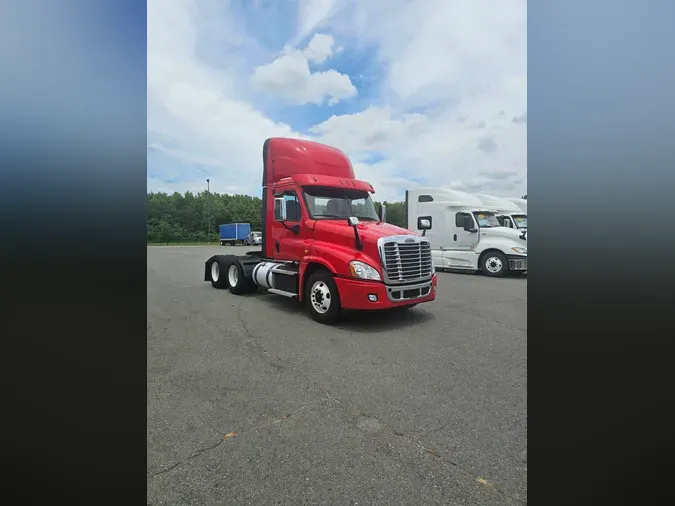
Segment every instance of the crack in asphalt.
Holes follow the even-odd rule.
[[[340,401],[321,385],[305,376],[296,368],[288,367],[289,363],[278,358],[273,358],[260,346],[252,330],[248,326],[242,314],[246,300],[244,300],[236,308],[237,317],[243,327],[245,335],[250,339],[249,343],[254,345],[255,349],[254,353],[260,358],[264,360],[271,366],[279,369],[279,361],[283,364],[288,372],[310,386],[315,388],[322,392],[324,396],[339,406],[349,414],[370,418],[375,420],[390,433],[401,439],[407,443],[432,456],[446,468],[451,467],[463,474],[467,478],[487,486],[509,503],[522,503],[523,501],[511,498],[503,490],[466,470],[458,463],[440,454],[435,450],[422,444],[422,439],[432,433],[443,429],[447,423],[423,433],[421,437],[414,437],[396,429],[387,423],[366,414],[359,408]]]
[[[389,424],[365,413],[358,407],[345,403],[334,396],[325,388],[317,382],[306,377],[301,371],[296,368],[288,367],[291,363],[278,357],[274,358],[261,345],[242,313],[245,307],[246,298],[236,306],[236,316],[242,327],[244,336],[247,340],[242,343],[252,353],[279,371],[286,371],[311,387],[315,388],[347,414],[360,416],[375,420],[390,434],[419,450],[424,454],[432,455],[435,461],[447,469],[453,469],[472,481],[479,483],[493,491],[509,504],[526,504],[526,501],[512,498],[497,486],[463,468],[460,464],[448,457],[441,454],[433,448],[425,446],[421,441],[432,433],[442,430],[448,422],[427,431],[417,437],[405,433],[396,429]],[[169,472],[194,459],[221,446],[228,439],[221,439],[216,443],[196,451],[187,458],[179,461],[159,471],[147,476],[147,481]],[[303,406],[279,419],[257,425],[246,429],[238,434],[239,438],[248,433],[283,422],[295,414],[321,401],[320,400]],[[442,305],[442,307],[464,307],[460,304]],[[487,320],[479,314],[475,316]],[[513,329],[523,333],[522,329]],[[507,324],[500,324],[510,328]]]
[[[527,329],[521,329],[500,321],[487,318],[476,311],[470,304],[462,303],[451,303],[449,304],[437,304],[438,307],[453,309],[460,309],[465,312],[484,321],[484,322],[495,323],[508,329],[522,333],[527,333]],[[528,299],[525,297],[506,301],[498,301],[489,303],[488,305],[499,304],[504,304],[522,301]],[[504,311],[500,310],[499,315]]]
[[[282,422],[313,404],[312,402],[299,408],[279,418],[251,427],[244,429],[244,431],[239,433],[235,436],[227,437],[227,434],[216,443],[212,445],[200,449],[194,452],[188,457],[182,460],[180,460],[161,470],[147,476],[145,480],[149,480],[155,477],[166,473],[206,453],[216,449],[226,441],[233,438],[242,436],[262,428],[272,426]]]

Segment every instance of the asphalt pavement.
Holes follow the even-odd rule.
[[[490,279],[480,275],[440,273],[437,300],[405,312],[353,313],[334,328],[315,323],[294,301],[263,292],[239,297],[203,282],[204,262],[213,254],[242,254],[250,248],[148,246],[148,342],[148,505],[273,504],[455,504],[478,505],[521,504],[527,500],[527,352],[527,278]]]

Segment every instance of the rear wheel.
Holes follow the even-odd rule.
[[[509,271],[508,261],[503,253],[496,251],[490,251],[482,256],[481,267],[481,271],[486,275],[492,277],[504,277]]]
[[[227,285],[226,273],[229,266],[229,262],[223,257],[217,257],[211,264],[210,273],[211,283],[214,288],[221,289],[227,288],[228,284]]]
[[[233,260],[228,266],[227,271],[227,281],[229,286],[230,292],[236,295],[240,295],[251,292],[255,290],[255,285],[252,279],[246,276],[243,266],[239,260]]]
[[[323,270],[312,273],[306,283],[307,290],[305,294],[306,303],[311,316],[315,321],[325,324],[333,324],[339,319],[341,312],[341,306],[339,294],[334,279],[330,272]]]

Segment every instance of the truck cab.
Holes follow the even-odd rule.
[[[426,234],[431,243],[433,263],[437,269],[480,271],[487,276],[500,277],[515,271],[523,272],[527,270],[527,232],[502,226],[495,211],[485,206],[477,196],[468,193],[439,188],[418,188],[406,191],[406,204],[407,226],[412,230],[419,230],[419,222],[423,220],[430,222],[430,227]]]
[[[343,310],[375,310],[412,307],[435,299],[437,278],[431,255],[431,243],[424,235],[429,224],[422,219],[418,234],[386,223],[378,216],[371,196],[375,191],[370,183],[356,179],[349,159],[338,149],[314,142],[294,139],[272,138],[264,142],[263,153],[262,242],[260,251],[249,252],[245,257],[218,254],[206,261],[204,278],[217,288],[228,288],[234,293],[243,293],[261,288],[271,293],[295,299],[307,306],[312,318],[323,323],[335,323]]]
[[[262,243],[262,232],[258,231],[251,231],[244,241],[244,246],[261,245]]]
[[[510,199],[483,194],[474,194],[481,202],[485,206],[495,212],[497,219],[502,226],[522,231],[527,231],[527,213],[522,210],[515,202]]]

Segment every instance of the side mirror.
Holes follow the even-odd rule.
[[[287,217],[286,200],[283,198],[274,198],[274,217],[275,221],[286,221]]]
[[[473,226],[474,224],[472,218],[469,216],[465,216],[464,219],[463,224],[463,228],[465,231],[469,231],[473,230]]]
[[[424,217],[418,217],[417,220],[417,228],[418,230],[422,230],[422,236],[424,237],[426,233],[426,231],[432,228],[432,221],[431,216],[426,216]]]
[[[431,229],[431,222],[429,219],[425,218],[419,218],[418,221],[418,229],[421,230],[427,230]]]
[[[349,217],[347,221],[350,226],[354,227],[358,225],[359,221],[357,217]]]

